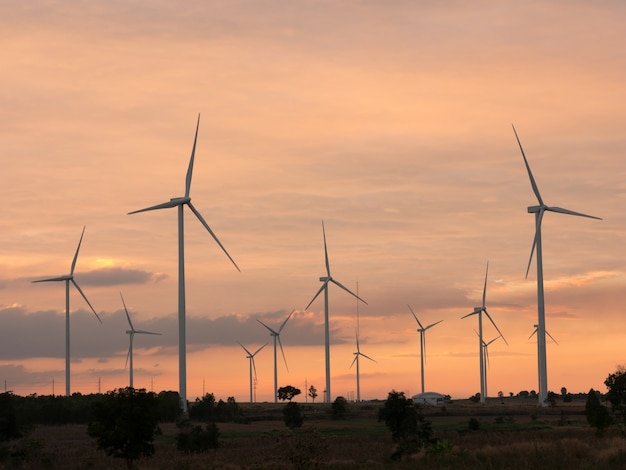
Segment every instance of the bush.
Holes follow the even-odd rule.
[[[473,417],[471,418],[470,418],[468,422],[468,426],[471,431],[478,431],[480,428],[480,423],[477,418]]]
[[[612,410],[617,416],[621,418],[623,424],[626,425],[626,369],[622,366],[620,366],[615,373],[611,373],[604,382],[608,390],[606,398],[611,404]]]
[[[215,423],[208,423],[204,430],[200,425],[192,426],[188,419],[177,424],[181,432],[176,436],[177,450],[187,453],[203,453],[207,452],[211,449],[215,449],[219,447],[219,431]]]
[[[296,402],[290,402],[286,404],[283,410],[284,421],[286,425],[289,429],[293,429],[301,427],[303,423],[303,418],[302,413],[300,407]]]
[[[343,419],[347,411],[348,402],[344,397],[340,396],[335,399],[335,401],[331,405],[332,411],[332,415],[333,419]]]
[[[14,399],[12,393],[8,392],[0,393],[0,442],[18,438],[21,437],[18,427],[16,410],[15,412]]]

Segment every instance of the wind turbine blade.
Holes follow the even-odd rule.
[[[598,220],[602,220],[602,218],[577,212],[562,208],[558,207],[551,206],[546,209],[546,210],[559,213],[577,216],[595,219]]]
[[[282,344],[279,334],[277,337],[281,352],[283,357],[287,372],[289,372],[289,371],[285,355]]]
[[[132,346],[134,333],[132,332],[131,331],[130,336],[129,347],[125,364],[125,368],[127,367],[130,355],[132,350]]]
[[[247,348],[242,344],[238,342],[238,343],[244,350],[249,356],[253,356]]]
[[[414,317],[421,329],[424,329],[421,323],[416,315],[410,305],[408,305],[409,310],[410,310]]]
[[[376,363],[377,363],[377,361],[366,355],[362,353],[358,353],[362,356]]]
[[[439,320],[441,321],[438,321],[434,323],[429,325],[425,328],[423,329],[426,330],[430,328],[433,327],[438,324],[442,322],[444,320]]]
[[[162,335],[161,333],[149,332],[150,331],[140,330],[135,330],[134,333],[142,334],[157,335]]]
[[[121,293],[120,291],[120,296],[123,303],[123,304],[127,318],[129,324],[131,329],[131,331],[135,331],[129,313],[125,304],[125,302]]]
[[[89,306],[96,317],[102,325],[102,321],[89,301],[84,293],[74,279],[69,279],[79,292]]]
[[[327,272],[327,276],[330,277],[331,276],[330,271],[329,260],[328,256],[326,239],[325,232],[324,222],[322,220],[323,235],[324,243],[325,259],[325,263]]]
[[[195,208],[190,201],[187,204],[198,219],[203,225],[211,235],[216,242],[224,252],[238,271],[240,271],[240,269],[219,240],[209,226],[202,216]]]
[[[62,281],[66,281],[70,279],[70,277],[66,275],[67,276],[62,276],[51,278],[44,279],[31,281],[33,283],[47,282]]]
[[[555,344],[559,345],[558,343],[547,330],[546,333],[555,343]]]
[[[265,343],[265,344],[255,351],[252,355],[253,357],[257,355],[256,354],[260,352],[265,346],[267,346],[268,343]]]
[[[281,325],[278,330],[279,335],[280,333],[286,324],[287,322],[291,317],[295,311],[295,309],[293,309],[286,319],[285,319]]]
[[[194,160],[197,140],[200,118],[200,112],[197,121],[197,125],[194,140],[190,161],[186,177],[185,197],[189,197],[192,177]]]
[[[536,326],[535,328],[531,334],[528,339],[530,340],[533,336],[537,333],[538,329]]]
[[[331,278],[330,281],[350,294],[359,300],[367,305],[367,302],[361,298],[351,291],[346,287],[339,282],[334,279]]]
[[[483,311],[489,319],[498,332],[499,334],[507,345],[508,346],[509,345],[506,339],[494,321],[485,308]]]
[[[474,311],[461,317],[463,319],[473,315],[477,314],[482,310],[478,309],[475,309]]]
[[[540,194],[536,183],[530,168],[518,135],[514,126],[512,126],[519,146],[522,154],[532,187],[534,193],[537,198],[539,205],[543,206],[544,204]]]
[[[254,359],[254,355],[250,356],[250,359],[254,373],[255,380],[257,377],[257,373]]]
[[[78,246],[73,259],[70,272],[70,276],[73,275],[78,255],[82,241],[84,235],[85,227],[84,225],[81,235]]]
[[[483,309],[485,307],[486,297],[486,291],[487,283],[488,271],[489,263],[487,260],[487,264],[486,271],[484,285],[482,300],[482,305]]]
[[[358,359],[358,354],[356,353],[354,353],[354,357],[355,356],[349,368],[351,369],[352,367]]]
[[[320,288],[309,303],[305,308],[304,310],[306,311],[324,289],[327,287],[328,281],[324,281],[323,285]]]
[[[357,353],[360,353],[360,348],[359,343],[358,332],[357,330],[355,337],[356,335],[356,341]]]
[[[179,200],[174,199],[166,202],[145,208],[133,211],[128,213],[128,215],[149,211],[162,209],[167,208],[172,208],[177,206],[181,204],[181,201]]]
[[[257,321],[261,324],[267,329],[274,335],[278,336],[279,334],[274,330],[261,321],[257,319]]]
[[[529,272],[536,246],[537,246],[539,235],[541,225],[544,213],[544,210],[540,210],[536,223],[536,229],[532,247],[527,268],[526,275],[527,279]]]

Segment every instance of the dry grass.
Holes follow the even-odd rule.
[[[537,409],[533,404],[522,402],[502,404],[498,402],[479,405],[462,401],[447,406],[445,412],[434,408],[426,411],[427,418],[432,421],[436,437],[446,444],[394,461],[390,459],[394,446],[384,424],[377,422],[378,405],[352,406],[347,420],[335,421],[328,419],[328,410],[322,405],[308,408],[304,427],[296,432],[288,432],[279,417],[280,406],[271,404],[244,409],[244,415],[259,419],[247,424],[219,424],[222,447],[206,454],[186,455],[177,451],[175,441],[178,430],[173,424],[162,424],[163,434],[156,439],[156,456],[139,460],[134,467],[141,469],[305,469],[312,468],[355,469],[406,469],[420,467],[432,469],[581,469],[626,469],[626,439],[614,428],[603,438],[597,438],[593,430],[586,425],[583,412],[584,404],[563,404],[554,409]],[[88,437],[84,425],[38,426],[23,439],[12,444],[15,449],[25,449],[23,458],[17,457],[0,462],[1,468],[124,469],[125,462],[111,458],[96,450],[95,442]],[[469,431],[467,424],[471,416],[477,418],[481,426],[479,431]]]

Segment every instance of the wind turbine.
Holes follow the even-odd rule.
[[[79,243],[72,262],[70,272],[69,274],[57,277],[32,281],[33,283],[46,282],[51,282],[64,281],[66,285],[66,356],[65,360],[66,364],[66,396],[70,396],[70,282],[76,288],[90,308],[100,323],[102,323],[100,318],[80,287],[74,279],[74,272],[80,248],[84,234],[85,228],[84,226],[79,242]]]
[[[538,325],[536,324],[535,323],[533,333],[530,335],[528,339],[529,339],[537,333],[538,329]],[[546,329],[546,334],[549,338],[553,340],[553,341],[557,346],[559,345],[558,343]]]
[[[251,353],[242,343],[238,343],[244,350],[248,355],[245,357],[249,359],[250,377],[250,403],[253,403],[253,369],[254,371],[254,377],[256,380],[256,369],[255,365],[254,358],[267,344],[267,343],[262,346],[253,353]]]
[[[189,164],[186,177],[185,196],[172,198],[168,201],[157,205],[131,212],[128,214],[133,214],[141,212],[178,207],[178,257],[179,263],[178,276],[179,280],[178,291],[178,311],[179,333],[179,389],[181,410],[187,412],[186,371],[186,315],[185,292],[184,247],[184,207],[186,204],[194,214],[220,247],[238,271],[240,271],[240,269],[221,243],[202,216],[196,209],[191,202],[190,191],[194,161],[199,125],[200,115],[198,115],[197,125]]]
[[[484,376],[484,389],[485,397],[486,399],[488,395],[487,388],[488,381],[487,378],[487,370],[489,367],[489,358],[488,347],[494,342],[501,337],[499,336],[486,343],[483,341],[484,367],[485,365]]]
[[[480,399],[481,403],[485,403],[485,371],[484,366],[483,343],[482,314],[484,313],[493,325],[507,345],[509,345],[502,333],[497,326],[492,318],[487,311],[486,306],[486,291],[489,263],[487,263],[484,286],[482,300],[482,306],[474,308],[474,311],[462,317],[463,319],[473,315],[477,315],[479,324],[478,328],[479,344],[480,372],[480,384],[481,388],[480,395]]]
[[[328,284],[331,282],[364,303],[368,303],[337,281],[331,277],[324,224],[322,220],[323,236],[324,240],[325,262],[327,275],[319,278],[320,282],[323,282],[323,284],[306,307],[305,310],[312,304],[322,291],[324,291],[325,325],[325,363],[326,385],[325,402],[330,403],[331,392],[330,383],[330,342],[329,319],[328,296]]]
[[[287,322],[295,311],[295,309],[291,311],[291,312],[283,322],[277,331],[271,328],[261,321],[257,319],[258,322],[266,328],[274,339],[274,393],[275,403],[277,403],[278,397],[278,385],[277,362],[277,342],[280,347],[287,371],[288,371],[288,368],[284,352],[280,338],[280,334]]]
[[[425,391],[424,379],[425,357],[425,332],[430,328],[442,322],[443,320],[433,323],[425,327],[423,326],[414,312],[410,305],[407,306],[413,315],[419,326],[417,330],[420,334],[420,344],[421,366],[421,381],[422,393],[426,392]]]
[[[361,402],[360,395],[360,381],[359,360],[359,356],[362,356],[374,362],[378,362],[373,359],[360,351],[358,331],[356,331],[356,346],[357,350],[353,353],[355,357],[354,358],[350,366],[350,369],[356,362],[356,373],[357,395],[357,402]]]
[[[546,342],[545,309],[543,278],[542,244],[541,229],[541,225],[544,214],[547,211],[602,220],[601,218],[553,206],[549,206],[545,204],[541,196],[527,160],[519,138],[513,125],[513,130],[518,144],[520,148],[529,177],[532,189],[538,201],[539,205],[528,207],[528,213],[535,213],[535,221],[536,229],[526,274],[527,278],[535,249],[536,250],[538,305],[538,321],[537,330],[539,393],[538,396],[540,406],[547,406],[548,391],[547,376]]]
[[[124,308],[129,325],[131,329],[126,331],[129,336],[129,348],[126,360],[125,367],[130,361],[129,376],[129,385],[132,389],[134,387],[133,382],[133,343],[134,335],[137,334],[162,335],[160,333],[156,333],[142,330],[135,330],[133,325],[123,297],[120,291],[120,295]]]

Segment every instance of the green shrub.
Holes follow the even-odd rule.
[[[347,411],[348,404],[347,400],[343,397],[339,395],[331,405],[332,411],[332,415],[333,419],[343,419]]]
[[[285,406],[283,410],[284,421],[286,425],[289,429],[293,429],[301,427],[303,423],[303,418],[302,413],[300,407],[297,403],[293,402],[288,402]]]
[[[219,431],[215,423],[208,423],[204,429],[199,425],[192,426],[188,419],[177,424],[180,430],[176,437],[177,449],[188,454],[197,453],[203,453],[207,452],[211,449],[215,449],[220,446],[219,439]]]

